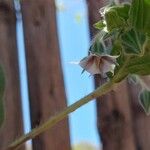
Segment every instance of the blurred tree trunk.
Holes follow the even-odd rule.
[[[60,59],[57,33],[56,22],[55,9],[55,5],[54,0],[22,0],[21,3],[24,27],[25,39],[26,55],[28,68],[29,90],[30,101],[31,117],[32,128],[39,126],[43,122],[56,113],[62,110],[66,105],[66,98],[64,88],[63,78]],[[69,133],[68,121],[69,120],[65,119],[54,127],[45,133],[33,139],[33,150],[70,150]]]
[[[0,149],[2,150],[11,142],[23,134],[23,124],[22,120],[21,103],[20,92],[19,87],[20,89],[19,82],[19,78],[17,53],[16,38],[16,21],[15,12],[12,0],[0,0],[0,62],[4,69],[6,82],[5,93],[4,99],[5,111],[5,120],[2,128],[0,131]],[[24,146],[20,148],[20,150],[24,150]]]
[[[130,108],[130,100],[128,94],[128,90],[127,81],[125,81],[121,83],[116,91],[113,91],[106,95],[102,97],[97,99],[97,120],[98,130],[102,140],[103,146],[103,150],[137,150],[136,148],[136,144],[134,136],[134,133],[132,125],[132,112]],[[104,83],[103,79],[99,78],[101,77],[96,76],[95,79],[95,83],[96,87],[102,85],[102,81]]]
[[[132,113],[133,119],[133,131],[134,129],[135,138],[137,146],[137,150],[150,150],[150,128],[149,130],[150,126],[150,116],[146,116],[146,115],[143,110],[143,109],[139,103],[138,100],[138,96],[140,89],[141,88],[135,85],[128,84],[128,92],[130,96],[131,106]],[[149,79],[147,79],[145,77],[145,81],[146,79],[148,84],[149,83]]]
[[[126,80],[122,82],[117,91],[113,91],[108,94],[107,95],[97,99],[97,120],[98,130],[102,140],[103,146],[103,150],[149,150],[150,148],[150,141],[149,143],[150,135],[150,129],[149,131],[150,124],[150,120],[145,114],[138,102],[138,97],[139,87],[134,87],[133,85],[129,85]],[[87,0],[88,4],[89,12],[89,20],[90,26],[91,36],[94,36],[96,34],[96,30],[91,26],[100,19],[99,9],[104,6],[105,6],[106,2],[107,1],[99,0]],[[105,82],[98,74],[96,77],[95,75],[95,86],[97,87],[101,85]]]

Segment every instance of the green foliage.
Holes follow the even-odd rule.
[[[115,29],[121,29],[124,25],[125,27],[125,22],[123,18],[122,18],[118,15],[117,11],[113,10],[115,9],[111,9],[107,11],[106,10],[105,18],[107,25],[107,30],[110,32],[114,30]]]
[[[112,35],[108,35],[105,31],[102,31],[98,33],[93,40],[93,42],[89,50],[89,52],[96,54],[100,54],[105,55],[105,54],[110,55],[112,47],[113,46],[108,45],[107,47],[105,44],[105,42],[110,42],[112,41],[107,41],[107,37],[111,36]],[[104,38],[105,40],[106,41],[103,40]]]
[[[122,4],[124,5],[116,6],[116,5],[109,7],[106,8],[105,13],[105,19],[107,27],[107,30],[110,32],[114,30],[115,29],[122,29],[126,27],[127,26],[127,22],[128,16],[130,5],[128,4]]]
[[[140,57],[135,57],[131,59],[127,66],[125,70],[129,71],[128,72],[128,74],[132,74],[143,75],[149,75],[150,73],[150,55],[145,54],[144,56]]]
[[[125,53],[128,54],[138,54],[142,53],[144,42],[146,41],[146,37],[145,34],[144,34],[140,32],[135,31],[137,30],[132,29],[126,32],[121,35],[121,41],[122,47]]]
[[[146,90],[144,90],[140,93],[139,97],[140,103],[144,109],[147,115],[149,115],[150,113],[150,91]]]
[[[100,30],[101,29],[102,29],[106,26],[103,21],[100,20],[100,21],[94,24],[94,26],[95,28]]]
[[[4,93],[5,81],[4,73],[1,66],[0,67],[0,127],[1,127],[4,120],[4,110],[3,97]]]
[[[137,30],[143,32],[147,34],[150,34],[150,1],[148,0],[132,0],[131,8],[130,10],[129,21],[130,25],[136,29]]]
[[[141,76],[146,75],[150,75],[150,0],[134,0],[130,3],[124,3],[117,5],[115,3],[105,7],[102,13],[103,19],[94,25],[99,30],[99,32],[94,39],[89,51],[95,54],[100,56],[107,55],[108,57],[117,56],[115,61],[109,61],[109,65],[116,64],[114,68],[114,74],[110,72],[106,72],[107,77],[114,82],[117,83],[121,81],[130,75],[137,75]],[[147,113],[149,108],[149,103],[145,102],[145,92],[140,94],[142,106],[143,106]],[[105,71],[109,69],[108,62],[104,61],[99,63],[96,67],[99,67]],[[107,63],[104,65],[102,63]],[[105,68],[102,66],[107,66]]]

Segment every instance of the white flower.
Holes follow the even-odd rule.
[[[103,76],[101,77],[106,77],[106,73],[108,72],[112,72],[114,75],[114,70],[117,63],[116,62],[116,58],[120,57],[118,56],[105,55],[101,55],[93,54],[91,53],[90,55],[82,59],[79,64],[82,68],[88,72],[93,75],[96,74],[100,74]]]

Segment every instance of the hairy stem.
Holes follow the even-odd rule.
[[[98,88],[94,91],[83,98],[82,98],[78,101],[64,109],[62,112],[58,113],[55,115],[49,118],[50,119],[38,127],[33,129],[32,131],[24,135],[13,142],[5,149],[7,150],[15,150],[20,147],[23,143],[31,139],[32,139],[38,135],[49,129],[57,123],[62,120],[66,117],[71,113],[76,110],[80,107],[87,103],[93,99],[94,99],[107,93],[112,90],[114,83],[113,81],[110,81]]]

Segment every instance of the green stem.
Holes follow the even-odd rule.
[[[114,83],[117,83],[124,79],[129,73],[130,72],[126,71],[127,66],[130,61],[132,56],[128,56],[122,67],[121,67],[117,73],[113,78]]]
[[[24,135],[10,144],[6,149],[7,150],[15,150],[20,147],[23,143],[33,138],[47,130],[66,117],[71,113],[76,110],[80,107],[87,103],[93,99],[94,99],[107,93],[112,90],[114,83],[113,81],[110,81],[108,82],[95,90],[95,91],[89,94],[83,98],[82,98],[78,101],[66,108],[61,112],[53,116],[47,121],[38,127],[33,129],[32,131]]]

